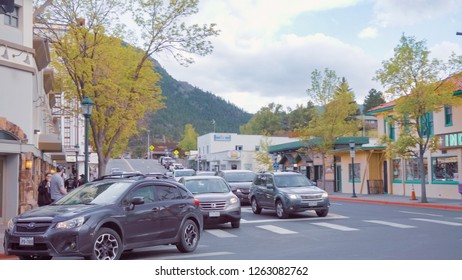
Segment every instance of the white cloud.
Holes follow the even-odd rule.
[[[453,52],[457,54],[458,54],[462,53],[462,48],[458,44],[446,41],[443,41],[431,47],[430,50],[431,56],[442,60],[447,61],[449,57]]]
[[[377,28],[372,27],[368,27],[360,31],[360,33],[358,35],[359,38],[376,38],[378,36],[378,32]]]
[[[458,0],[440,0],[436,1],[432,0],[377,0],[374,7],[374,12],[375,10],[377,24],[383,27],[406,25],[413,25],[423,21],[440,17],[446,15],[457,14],[462,8],[462,2]]]

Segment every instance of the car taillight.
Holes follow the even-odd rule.
[[[200,203],[198,199],[194,199],[194,204],[199,207],[200,205]]]

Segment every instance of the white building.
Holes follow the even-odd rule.
[[[241,135],[234,133],[210,133],[200,136],[198,139],[198,155],[200,162],[200,170],[214,170],[243,169],[255,171],[258,171],[258,164],[255,158],[256,154],[255,152],[260,150],[260,146],[262,142],[271,145],[283,144],[294,141],[294,138],[284,137],[270,137],[259,135]]]

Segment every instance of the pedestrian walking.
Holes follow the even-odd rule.
[[[50,183],[52,175],[50,172],[46,172],[45,177],[39,184],[38,189],[38,199],[37,201],[39,206],[42,206],[50,204],[52,202],[51,198],[50,187]]]
[[[56,170],[57,172],[52,175],[50,183],[50,188],[51,198],[53,202],[59,199],[67,193],[64,182],[63,176],[64,170],[65,172],[65,167],[61,165],[57,165]]]

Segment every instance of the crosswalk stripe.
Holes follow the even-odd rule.
[[[226,231],[218,229],[211,229],[209,230],[205,230],[205,232],[209,233],[215,236],[220,238],[224,238],[237,237],[237,236]]]
[[[434,214],[426,213],[418,212],[404,211],[400,211],[398,212],[410,214],[424,215],[429,216],[440,217],[443,215]]]
[[[399,228],[415,228],[415,226],[408,225],[396,223],[383,221],[379,220],[363,220],[366,222],[380,224],[389,226]]]
[[[271,225],[261,225],[263,226],[258,226],[256,227],[261,228],[275,233],[282,234],[294,234],[298,232],[296,232],[292,231],[279,227]]]
[[[251,220],[245,220],[241,219],[241,224],[243,223],[247,224],[248,223],[260,223],[281,222],[285,222],[306,221],[320,220],[339,219],[345,219],[349,217],[329,213],[328,216],[324,217],[311,216],[304,218],[299,218],[279,219],[275,218],[271,219]]]
[[[412,220],[417,220],[422,221],[435,223],[447,225],[456,226],[462,226],[462,223],[458,223],[445,221],[429,219],[416,218],[412,218]]]
[[[313,223],[311,224],[325,227],[342,231],[355,231],[360,229],[358,229],[344,226],[328,223],[322,222],[320,223]]]

